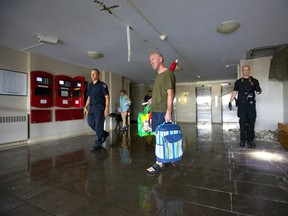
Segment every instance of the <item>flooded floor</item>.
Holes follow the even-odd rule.
[[[165,170],[155,174],[147,174],[146,169],[155,162],[154,143],[153,137],[140,138],[137,134],[137,125],[131,125],[126,133],[112,131],[104,144],[104,148],[93,153],[89,152],[94,140],[94,135],[88,135],[30,145],[12,149],[0,151],[0,215],[31,215],[44,216],[53,215],[70,216],[121,215],[125,216],[148,215],[170,216],[179,215],[277,215],[288,215],[288,152],[279,143],[265,140],[256,140],[256,149],[239,148],[238,134],[232,133],[233,127],[220,124],[210,125],[180,124],[183,133],[184,153],[182,161],[174,165],[170,164]]]

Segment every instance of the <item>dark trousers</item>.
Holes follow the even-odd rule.
[[[163,124],[165,121],[165,116],[166,112],[152,112],[152,131],[155,132],[157,127],[159,126],[157,125]]]
[[[240,118],[239,122],[240,126],[240,140],[246,141],[245,140],[249,141],[253,141],[255,137],[255,132],[254,130],[256,118],[256,107],[255,102],[248,102],[250,101],[242,103],[240,102],[238,106],[238,117]]]
[[[102,140],[103,138],[108,132],[104,130],[104,121],[105,123],[104,111],[102,109],[92,112],[89,111],[87,120],[88,124],[91,128],[93,130],[96,132],[95,146],[101,146],[102,144]]]

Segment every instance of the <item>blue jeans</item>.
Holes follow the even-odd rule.
[[[165,118],[165,114],[167,113],[163,112],[152,112],[152,130],[154,133],[158,125],[162,124],[163,122],[164,124]]]

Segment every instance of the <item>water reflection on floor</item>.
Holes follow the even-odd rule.
[[[156,140],[152,137],[139,138],[137,134],[137,125],[132,125],[127,132],[111,131],[103,149],[94,153],[89,150],[94,140],[94,135],[88,135],[36,144],[13,149],[0,151],[0,215],[91,215],[176,215],[288,215],[288,153],[279,143],[263,140],[256,140],[256,149],[242,148],[238,147],[239,135],[235,132],[239,129],[237,124],[180,124],[183,133],[184,155],[182,161],[175,165],[169,165],[167,169],[155,175],[147,174],[146,170],[155,160],[154,148]]]

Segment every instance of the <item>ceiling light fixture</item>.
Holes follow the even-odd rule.
[[[240,26],[239,22],[235,21],[224,21],[226,22],[222,22],[217,28],[217,32],[224,34],[229,34],[237,30]]]
[[[88,57],[93,58],[91,59],[96,59],[104,57],[103,56],[103,54],[98,52],[92,51],[88,51],[87,53]]]

